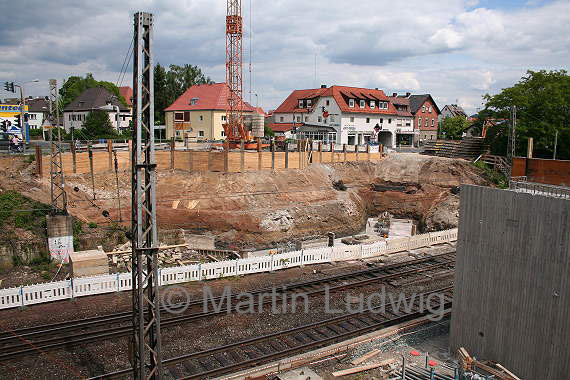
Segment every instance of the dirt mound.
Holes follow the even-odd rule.
[[[221,246],[271,246],[283,241],[320,236],[330,231],[340,235],[351,234],[360,231],[367,217],[387,211],[397,217],[410,217],[419,221],[422,229],[431,230],[457,225],[458,200],[451,190],[463,183],[486,184],[478,169],[466,161],[413,154],[393,154],[378,162],[355,162],[328,164],[313,164],[308,169],[238,173],[191,173],[180,171],[162,171],[158,173],[157,211],[160,229],[184,229],[198,232],[207,230],[217,235],[217,243]],[[94,202],[90,175],[66,176],[66,185],[71,202],[70,213],[85,222],[89,221],[104,225],[120,219],[115,174],[101,174],[95,176],[96,193]],[[123,220],[130,219],[130,172],[119,174],[119,192]],[[48,183],[35,180],[31,183],[27,182],[16,187],[29,189],[27,196],[44,201],[49,195]],[[105,209],[111,214],[108,219],[101,214]],[[11,175],[10,181],[18,182],[18,178]],[[332,185],[340,181],[344,183],[342,187]]]

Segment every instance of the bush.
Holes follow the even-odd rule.
[[[504,189],[509,188],[509,180],[504,174],[493,169],[488,165],[485,162],[479,161],[473,164],[484,172],[482,174],[485,179],[494,184],[499,188]]]
[[[89,222],[88,225],[89,228],[97,228],[97,223],[93,222]]]

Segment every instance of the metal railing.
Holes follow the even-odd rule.
[[[570,188],[568,187],[558,186],[525,181],[520,179],[525,177],[514,177],[510,182],[510,190],[527,193],[539,195],[543,195],[565,199],[570,199]]]

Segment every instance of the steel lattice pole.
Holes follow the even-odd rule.
[[[139,380],[160,379],[162,371],[158,279],[158,245],[156,215],[156,168],[154,138],[154,86],[152,53],[153,25],[153,17],[151,13],[139,12],[134,15],[134,42],[133,87],[134,96],[133,109],[134,122],[133,131],[132,172],[132,258],[133,288],[132,292],[133,312],[133,341],[132,345],[134,378]]]
[[[227,0],[226,35],[226,83],[229,88],[228,107],[226,111],[226,115],[228,130],[228,139],[233,140],[238,140],[244,135],[243,124],[243,103],[242,99],[243,91],[243,48],[242,44],[243,30],[243,22],[241,12],[241,0]]]
[[[57,82],[54,78],[49,81],[50,93],[50,108],[51,126],[49,134],[50,146],[50,167],[51,203],[52,213],[58,213],[67,214],[67,199],[64,187],[64,175],[62,161],[61,131],[59,127],[59,116],[58,99]],[[53,130],[56,126],[58,128],[57,141],[54,141]]]

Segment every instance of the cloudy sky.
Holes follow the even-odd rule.
[[[259,104],[268,110],[277,107],[292,90],[328,84],[380,88],[389,94],[393,92],[431,93],[440,106],[458,101],[470,114],[482,105],[481,95],[495,92],[514,83],[529,69],[568,69],[570,58],[570,0],[412,0],[400,1],[378,0],[341,1],[337,0],[252,0],[252,29],[249,25],[250,0],[242,0],[246,29],[244,52],[245,99],[249,100],[249,35],[252,30],[253,48],[253,92],[258,94]],[[132,37],[132,14],[136,11],[149,11],[155,14],[155,60],[164,65],[189,63],[200,66],[214,81],[224,81],[226,0],[132,0],[114,1],[48,0],[2,1],[3,18],[0,27],[0,81],[22,82],[37,78],[41,82],[26,85],[26,93],[33,95],[48,95],[47,79],[56,78],[60,81],[69,76],[92,72],[96,79],[116,82]],[[130,85],[131,75],[129,71],[122,84]],[[1,88],[0,98],[12,96]]]

